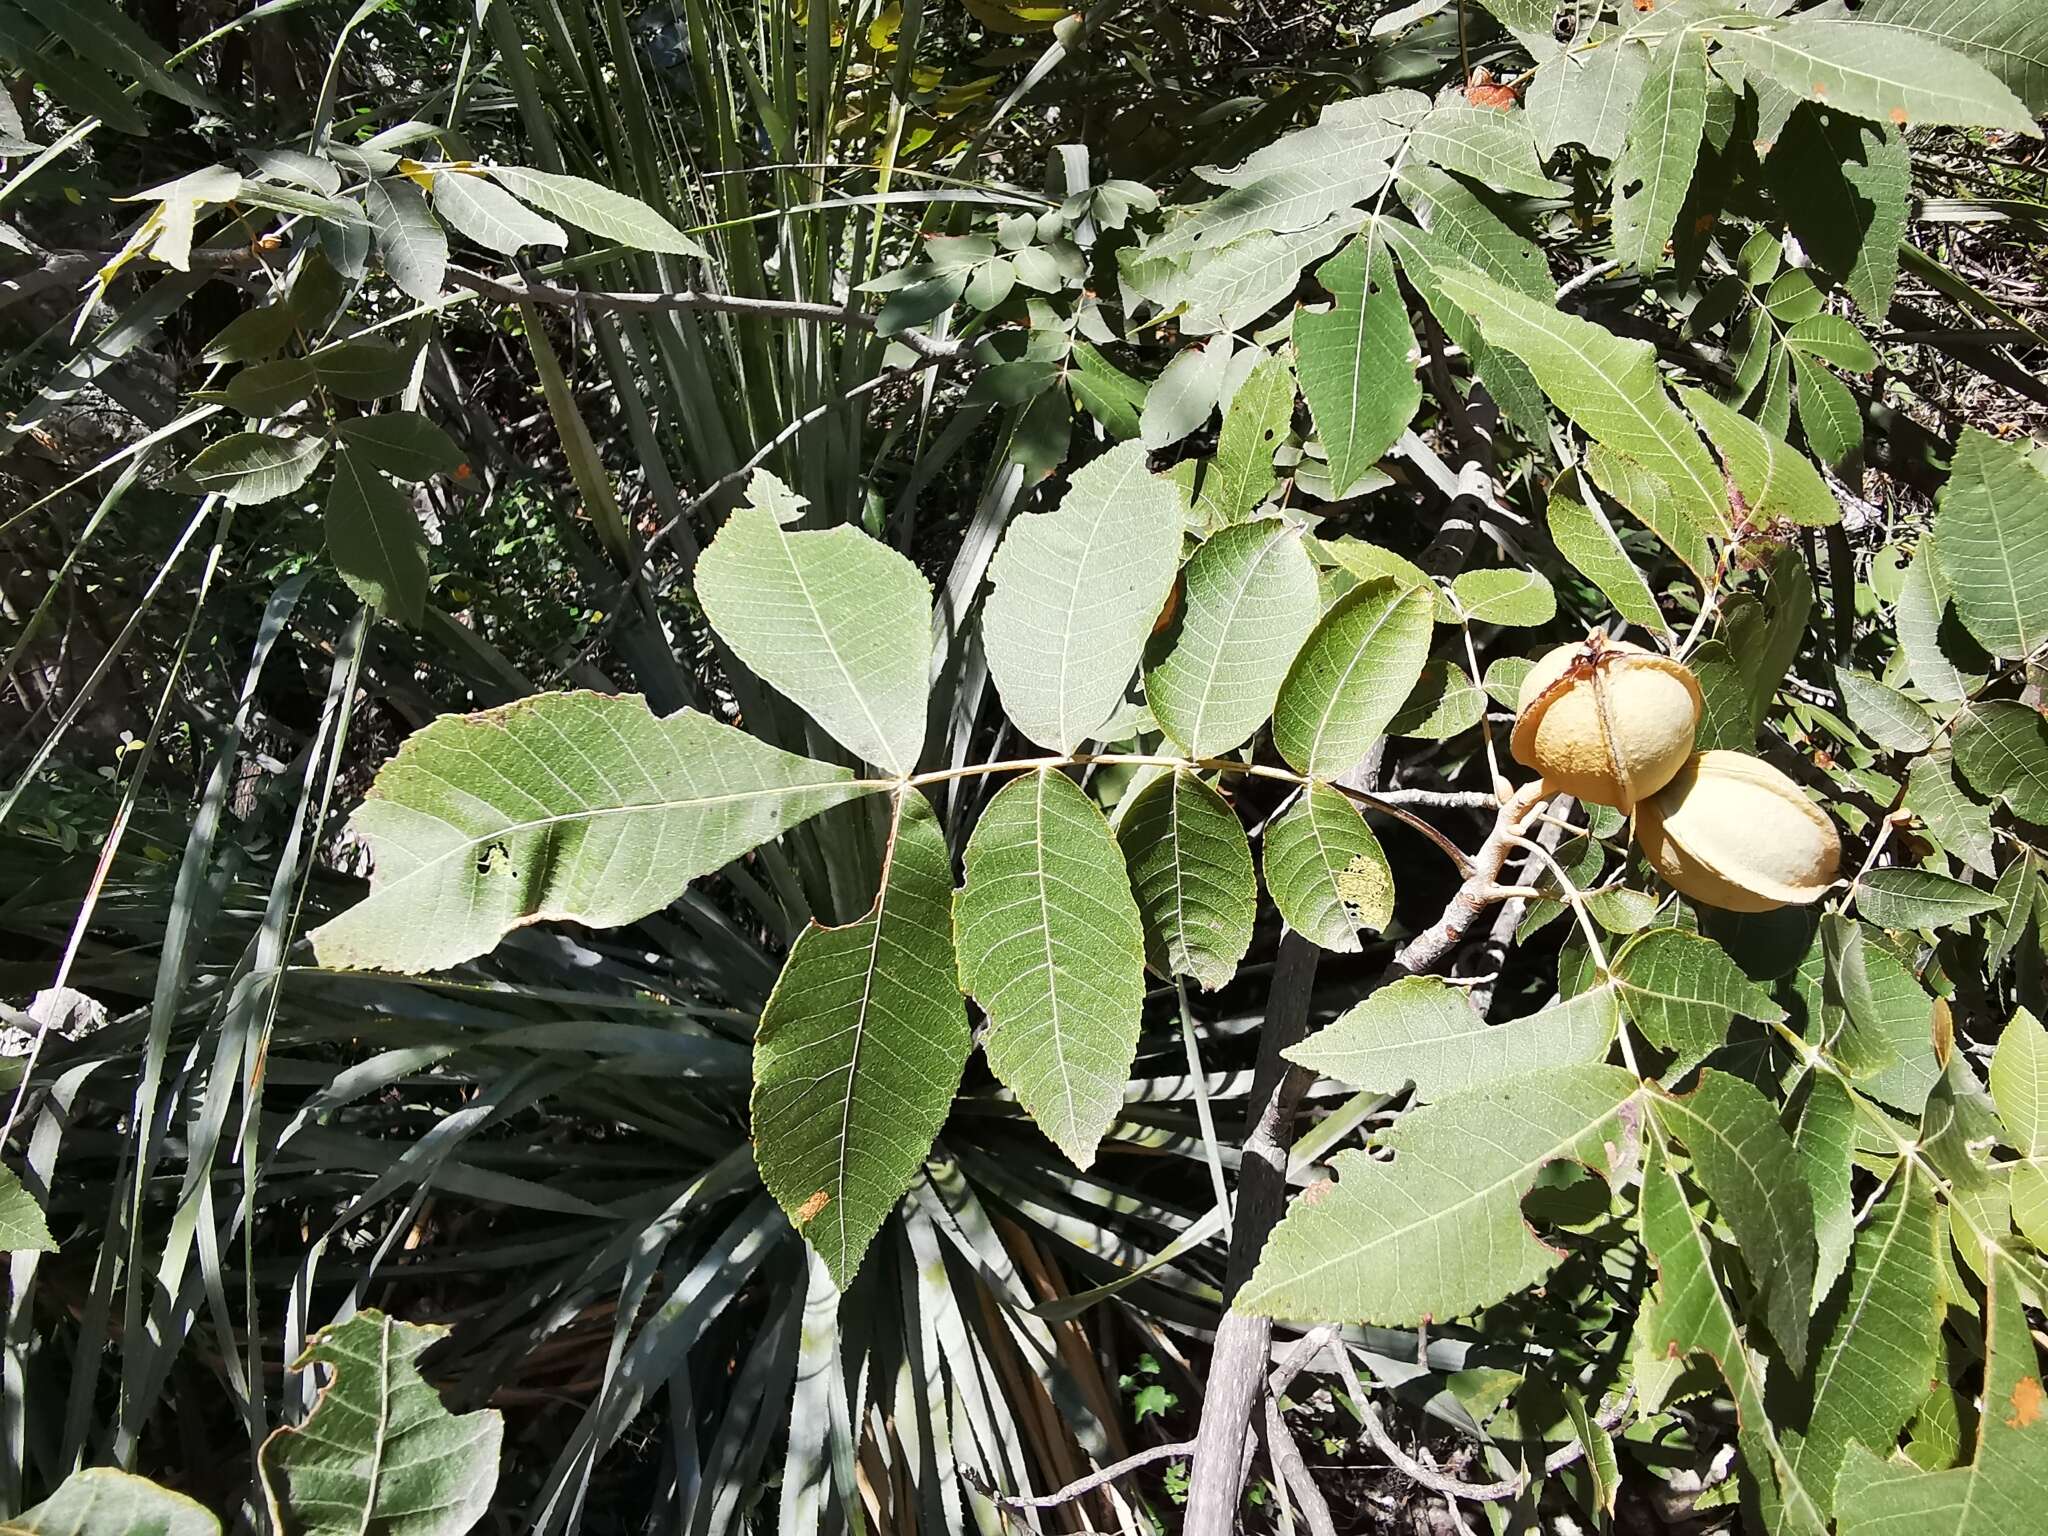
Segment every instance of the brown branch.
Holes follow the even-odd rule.
[[[966,1480],[1001,1508],[1018,1512],[1055,1507],[1079,1498],[1143,1466],[1187,1455],[1193,1450],[1195,1441],[1184,1441],[1152,1447],[1085,1476],[1048,1495],[1030,1496],[1002,1494],[988,1485],[976,1469],[968,1466],[961,1469]]]

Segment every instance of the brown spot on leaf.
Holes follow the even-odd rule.
[[[1950,1006],[1945,999],[1935,998],[1932,1007],[1931,1034],[1934,1053],[1940,1066],[1945,1072],[1953,1053],[1955,1042],[1954,1023]]]
[[[1336,1181],[1331,1179],[1323,1179],[1306,1187],[1299,1197],[1299,1203],[1306,1207],[1312,1207],[1319,1203],[1334,1191]]]
[[[1897,126],[1904,127],[1908,121],[1908,115],[1903,107],[1894,107],[1888,114],[1890,120]]]
[[[2010,1429],[2025,1429],[2039,1422],[2042,1417],[2045,1401],[2043,1388],[2038,1378],[2024,1375],[2014,1386],[2010,1398],[2013,1414],[2004,1421]]]
[[[1812,88],[1814,96],[1818,99],[1826,96],[1826,87],[1824,82],[1815,82]]]
[[[829,1204],[830,1197],[826,1190],[820,1189],[811,1196],[799,1207],[794,1216],[794,1224],[801,1229],[817,1217]]]

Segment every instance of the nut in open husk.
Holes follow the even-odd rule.
[[[1815,902],[1837,878],[1842,850],[1831,820],[1782,772],[1756,757],[1732,751],[1714,750],[1693,755],[1663,788],[1637,803],[1634,835],[1647,860],[1675,890],[1700,902],[1729,911],[1751,913]]]
[[[1676,661],[1596,633],[1584,643],[1559,646],[1540,658],[1522,684],[1510,747],[1516,761],[1540,773],[1549,791],[1626,811],[1667,783],[1692,753],[1703,700],[1692,672]]]

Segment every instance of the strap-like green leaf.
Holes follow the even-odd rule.
[[[1237,1309],[1278,1318],[1406,1326],[1458,1318],[1536,1284],[1563,1256],[1536,1238],[1522,1217],[1521,1202],[1544,1166],[1561,1159],[1583,1162],[1613,1180],[1628,1173],[1637,1154],[1637,1078],[1615,1067],[1584,1065],[1546,1069],[1446,1098],[1404,1115],[1384,1140],[1391,1162],[1347,1150],[1334,1160],[1338,1181],[1297,1196],[1236,1303]]]
[[[874,790],[845,770],[786,753],[691,710],[657,720],[642,698],[579,693],[543,695],[476,715],[443,717],[411,737],[382,769],[351,825],[373,848],[375,868],[368,896],[312,934],[321,964],[415,972],[444,968],[487,952],[512,928],[559,918],[605,928],[636,920],[678,898],[688,883],[821,811]]]
[[[841,1290],[850,1283],[874,1234],[916,1176],[948,1114],[972,1045],[953,947],[951,859],[944,835],[925,795],[915,789],[903,791],[875,905],[866,915],[842,927],[809,926],[796,940],[756,1028],[752,1117],[755,1158],[769,1191],[823,1259]]]
[[[425,537],[408,497],[354,451],[346,447],[334,456],[334,469],[324,514],[326,544],[331,559],[351,590],[365,602],[409,627],[423,622],[428,586],[428,557]]]
[[[1614,165],[1613,245],[1621,263],[1645,274],[1653,273],[1661,262],[1693,178],[1706,121],[1708,76],[1705,41],[1695,32],[1677,28],[1654,50],[1648,78],[1640,86],[1625,147]]]
[[[1603,985],[1511,1023],[1490,1026],[1475,1010],[1466,991],[1435,977],[1406,977],[1381,989],[1284,1054],[1300,1065],[1364,1090],[1392,1094],[1411,1084],[1416,1102],[1425,1103],[1542,1068],[1602,1060],[1613,1040],[1619,1019],[1614,988]]]
[[[855,756],[903,776],[914,769],[923,745],[931,668],[931,585],[905,557],[851,526],[799,533],[789,526],[801,516],[803,501],[763,469],[752,478],[748,504],[734,511],[696,564],[695,591],[713,628],[751,670],[799,705]]]
[[[1058,508],[1013,520],[989,568],[993,587],[982,610],[982,632],[989,668],[1012,724],[1029,739],[1055,752],[1070,753],[1100,730],[1118,708],[1137,670],[1146,639],[1171,590],[1179,558],[1183,521],[1179,494],[1169,482],[1148,473],[1143,447],[1127,442],[1076,472]]]
[[[1204,543],[1186,565],[1180,626],[1167,653],[1145,672],[1146,694],[1162,730],[1193,757],[1212,757],[1240,746],[1271,715],[1282,683],[1298,650],[1316,623],[1320,607],[1315,573],[1296,529],[1271,519],[1229,527]]]
[[[1412,420],[1421,398],[1415,363],[1415,341],[1385,248],[1369,235],[1357,238],[1318,270],[1317,279],[1336,301],[1328,311],[1301,311],[1293,322],[1301,387],[1328,456],[1332,484],[1341,495],[1371,470]],[[1368,246],[1372,248],[1373,263],[1369,293],[1366,266]]]
[[[2040,134],[2025,106],[1995,76],[1971,59],[1899,29],[1848,20],[1794,18],[1769,26],[1720,32],[1720,48],[1795,94],[1861,117],[1902,126],[1954,125],[2005,128],[2039,138]]]
[[[2015,659],[2032,656],[2048,645],[2048,479],[2021,449],[1968,427],[1959,442],[1949,481],[1942,489],[1934,545],[1957,614],[1973,637],[1994,656]]]
[[[1122,815],[1116,830],[1144,926],[1148,960],[1161,974],[1190,976],[1212,991],[1230,982],[1250,943],[1256,910],[1256,886],[1248,841],[1237,814],[1215,789],[1191,772],[1164,773],[1140,790]]]
[[[1283,757],[1299,771],[1323,780],[1335,779],[1358,764],[1412,692],[1427,660],[1434,628],[1433,593],[1427,588],[1406,588],[1385,577],[1363,583],[1339,599],[1317,624],[1287,673],[1274,711],[1274,742]]]
[[[415,1366],[419,1355],[450,1330],[441,1326],[414,1326],[368,1309],[314,1334],[293,1369],[327,1366],[330,1375],[313,1412],[303,1424],[279,1428],[263,1443],[258,1462],[272,1529],[312,1536],[357,1536],[372,1530],[395,1536],[462,1536],[483,1517],[497,1480],[503,1418],[496,1409],[451,1415]]]
[[[1102,1136],[1117,1116],[1135,1051],[1143,999],[1144,937],[1122,854],[1100,810],[1068,777],[1043,769],[1005,785],[984,810],[965,851],[965,884],[955,897],[954,918],[962,986],[990,1016],[984,1048],[991,1067],[1044,1131],[1080,1167],[1090,1166]]]
[[[1326,784],[1310,783],[1302,797],[1264,832],[1261,858],[1265,884],[1287,925],[1324,949],[1346,953],[1360,950],[1359,930],[1383,930],[1391,920],[1395,893],[1392,873],[1378,840],[1357,809],[1341,792]]]

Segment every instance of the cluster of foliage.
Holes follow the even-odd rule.
[[[1046,1489],[1123,1446],[1092,1315],[1112,1314],[1205,1429],[1231,1410],[1197,1365],[1226,1312],[1300,1326],[1338,1362],[1324,1392],[1419,1486],[1506,1522],[1565,1504],[1604,1522],[1676,1464],[1693,1510],[1779,1533],[2023,1530],[2048,1463],[2048,1417],[2028,1311],[2048,1301],[2048,717],[2048,451],[1970,425],[1942,439],[1876,389],[1903,272],[1955,303],[1962,356],[2034,331],[1912,243],[1916,152],[1958,129],[1979,149],[2037,140],[2048,105],[2048,18],[2027,0],[1660,1],[1589,13],[1508,0],[1357,18],[1355,70],[1239,108],[1183,162],[1110,131],[1063,138],[1069,102],[1204,67],[1183,24],[1029,5],[714,8],[490,7],[460,29],[461,66],[399,111],[339,114],[347,51],[375,4],[340,29],[311,116],[153,183],[101,248],[32,251],[87,295],[8,432],[23,441],[221,284],[248,296],[204,337],[174,415],[76,478],[106,476],[98,509],[9,653],[32,663],[81,552],[130,495],[161,503],[180,532],[120,638],[128,641],[188,546],[212,547],[188,614],[144,677],[163,699],[119,780],[98,869],[62,878],[78,819],[58,750],[121,648],[57,706],[0,810],[34,822],[8,907],[116,1021],[71,1037],[40,1019],[15,1083],[0,1218],[15,1253],[1,1490],[29,1530],[210,1529],[212,1517],[88,1460],[143,1468],[195,1333],[250,1445],[243,1507],[281,1532],[387,1523],[456,1536],[513,1487],[542,1531],[586,1521],[599,1464],[644,1413],[668,1416],[660,1499],[691,1529],[1000,1529]],[[1670,887],[1625,812],[1516,779],[1505,732],[1538,655],[1592,631],[1680,660],[1698,689],[1697,750],[1755,754],[1841,834],[1844,876],[1808,904],[1733,913]],[[539,1270],[466,1309],[439,1374],[472,1401],[602,1304],[592,1390],[546,1453],[514,1456],[496,1410],[451,1414],[413,1365],[435,1336],[370,1309],[447,1198],[533,1217],[474,1266]],[[518,483],[463,379],[509,355],[534,382],[544,447],[575,493],[555,537],[594,600],[529,655],[448,606],[490,578],[432,530]],[[98,132],[147,132],[142,103],[234,115],[108,0],[0,13],[0,54],[36,92],[0,129],[32,187]],[[264,595],[161,841],[163,879],[121,862],[216,569]],[[272,650],[290,632],[327,675],[259,856],[223,835]],[[415,727],[351,810],[368,887],[321,867],[364,700]],[[1269,1237],[1251,1215],[1255,1130],[1274,1094],[1317,1110],[1290,1160],[1300,1191]],[[1332,1518],[1272,1388],[1262,1500]],[[1204,1533],[1240,1518],[1241,1449],[1163,1485]],[[1376,1402],[1413,1408],[1495,1481],[1461,1481],[1390,1441]],[[108,1206],[57,1172],[75,1123],[118,1127]],[[76,1240],[101,1252],[65,1321],[38,1312],[38,1266]],[[287,1359],[333,1372],[320,1398],[265,1381]],[[1068,76],[1071,94],[1024,132],[1017,103]],[[1321,962],[1323,996],[1282,1006]]]

